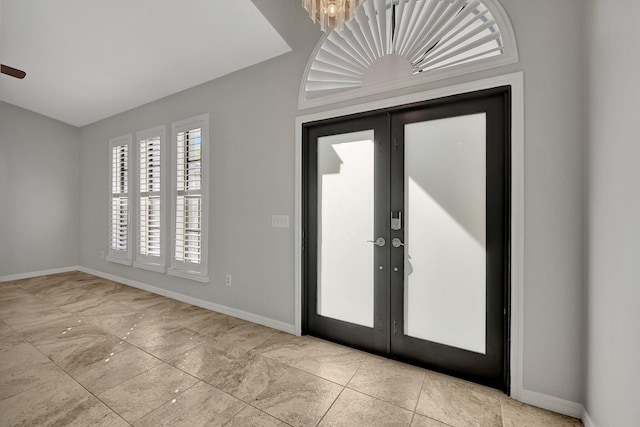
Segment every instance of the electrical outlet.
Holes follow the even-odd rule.
[[[231,287],[232,282],[232,278],[230,274],[227,274],[225,280],[225,285],[229,287]]]

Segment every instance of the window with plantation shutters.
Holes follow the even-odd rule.
[[[132,260],[130,219],[131,215],[130,179],[131,175],[130,162],[132,135],[131,134],[110,140],[110,204],[109,225],[110,229],[108,260],[111,261],[130,265]]]
[[[172,200],[173,205],[172,232],[172,256],[170,274],[202,281],[208,281],[207,272],[207,213],[208,203],[207,198],[208,192],[207,177],[208,127],[209,119],[208,115],[204,115],[174,123],[172,127],[174,154]]]
[[[515,37],[509,18],[498,0],[368,0],[355,10],[355,18],[346,24],[344,31],[329,31],[319,40],[304,72],[299,97],[299,108],[303,109],[315,107],[444,79],[518,62],[518,55]]]
[[[137,248],[135,266],[160,272],[164,272],[165,246],[165,222],[166,210],[164,197],[166,173],[164,169],[165,155],[165,126],[155,128],[143,131],[137,133],[138,178],[137,183],[138,190],[137,205]]]

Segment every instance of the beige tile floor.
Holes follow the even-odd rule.
[[[298,337],[196,307],[83,273],[73,272],[10,282],[0,283],[0,425],[121,426],[417,426],[582,426],[580,421],[513,401],[498,391],[309,337]]]

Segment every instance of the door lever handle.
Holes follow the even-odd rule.
[[[403,246],[407,246],[398,238],[394,238],[393,240],[392,238],[392,246],[396,248]]]
[[[372,243],[377,246],[382,247],[384,246],[386,242],[384,238],[380,237],[378,237],[375,241],[373,240],[369,240],[366,242]]]

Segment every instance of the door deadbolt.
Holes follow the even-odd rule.
[[[391,212],[391,229],[394,230],[401,230],[402,226],[402,214],[401,210],[396,212]]]

